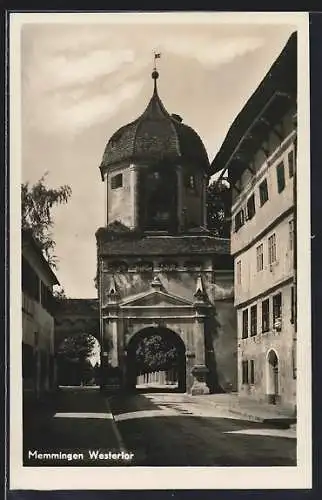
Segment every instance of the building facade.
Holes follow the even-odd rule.
[[[260,85],[236,119],[212,165],[213,171],[228,170],[228,177],[232,187],[232,209],[231,250],[234,260],[234,272],[235,305],[237,313],[238,345],[238,390],[241,395],[272,403],[296,407],[296,169],[297,59],[296,34],[294,34]]]
[[[54,389],[56,385],[55,350],[54,341],[54,313],[53,286],[59,284],[56,277],[30,232],[23,230],[22,235],[22,359],[23,390],[24,401],[38,399],[44,394]]]
[[[96,232],[98,273],[97,278],[99,301],[101,342],[103,355],[102,364],[119,368],[122,387],[134,388],[137,375],[135,354],[139,339],[157,333],[174,343],[180,359],[178,387],[190,393],[203,393],[236,389],[236,329],[233,302],[233,269],[228,240],[213,237],[207,229],[206,190],[209,177],[209,163],[207,153],[199,136],[192,128],[184,124],[180,116],[167,112],[158,94],[157,87],[158,72],[153,70],[154,91],[147,108],[141,116],[115,133],[107,143],[100,169],[106,192],[106,225]]]

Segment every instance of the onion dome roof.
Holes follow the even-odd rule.
[[[203,143],[197,132],[187,125],[183,123],[181,117],[175,114],[169,114],[165,108],[158,94],[156,82],[159,73],[155,71],[151,74],[154,81],[154,92],[143,114],[132,122],[120,128],[110,139],[107,143],[100,168],[102,173],[115,164],[128,161],[139,163],[150,163],[164,161],[174,162],[184,165],[191,165],[198,166],[208,172],[209,166],[209,159]]]

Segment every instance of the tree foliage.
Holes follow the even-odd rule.
[[[66,338],[61,345],[58,351],[58,355],[59,355],[65,359],[76,362],[84,362],[93,354],[96,343],[96,339],[92,335],[85,333],[80,333],[80,334]]]
[[[51,188],[46,186],[45,180],[48,173],[45,173],[33,186],[26,182],[21,185],[22,227],[23,230],[31,230],[33,236],[40,246],[44,254],[48,261],[54,268],[57,267],[57,258],[54,254],[55,244],[53,237],[52,230],[54,223],[52,213],[52,209],[55,205],[66,204],[71,195],[71,188],[67,185],[63,185],[57,188]]]
[[[169,369],[177,364],[178,354],[176,347],[173,343],[163,336],[157,334],[145,337],[138,343],[136,350],[136,355],[137,369],[138,373],[143,373],[161,370],[165,370]]]
[[[230,238],[230,222],[231,200],[231,190],[228,182],[223,179],[213,182],[208,186],[207,195],[207,221],[208,229],[212,231],[216,236],[224,238]]]

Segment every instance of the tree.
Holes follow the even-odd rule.
[[[212,231],[216,237],[230,238],[230,222],[231,200],[231,191],[228,181],[221,179],[218,181],[214,181],[208,186],[207,195],[207,221],[208,229]]]
[[[55,205],[66,204],[72,193],[70,186],[64,185],[57,188],[50,188],[46,186],[45,181],[48,171],[31,187],[27,181],[21,185],[22,224],[22,230],[31,230],[32,234],[34,238],[41,248],[50,265],[55,268],[57,267],[57,258],[54,254],[55,244],[53,237],[52,230],[54,223],[52,213],[52,209]]]
[[[63,287],[59,287],[59,288],[53,291],[53,295],[55,299],[60,300],[66,300],[67,298],[65,291]]]
[[[80,333],[80,334],[66,338],[61,345],[58,351],[59,355],[66,359],[76,361],[83,362],[89,358],[92,354],[94,350],[96,343],[96,339],[92,335],[85,333]]]
[[[58,350],[59,369],[61,374],[61,379],[65,383],[70,382],[73,384],[89,383],[87,382],[94,377],[94,369],[90,361],[90,358],[94,351],[96,340],[93,336],[86,333],[82,333],[71,337],[67,337],[63,342]]]
[[[173,343],[163,336],[157,334],[142,338],[137,346],[136,351],[137,373],[142,373],[169,369],[174,366],[177,362],[178,355],[176,347]]]

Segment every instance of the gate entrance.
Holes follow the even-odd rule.
[[[127,387],[132,390],[136,389],[186,392],[186,370],[185,347],[184,342],[176,333],[169,329],[161,327],[150,327],[142,330],[135,334],[131,339],[127,347],[127,356],[126,375]]]

